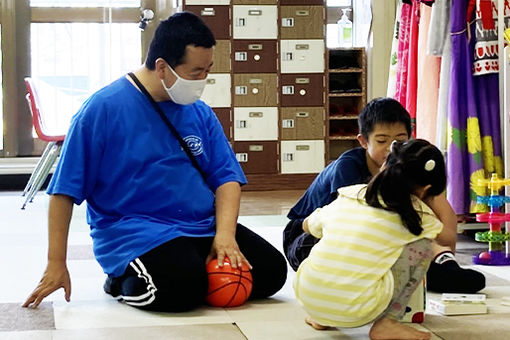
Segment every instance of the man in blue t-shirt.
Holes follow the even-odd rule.
[[[50,195],[49,216],[49,248],[47,268],[39,284],[22,306],[38,306],[46,296],[60,288],[64,288],[66,300],[70,300],[70,279],[66,264],[67,239],[73,206],[87,200],[87,221],[90,226],[95,257],[107,275],[104,290],[115,298],[128,304],[146,310],[176,312],[187,311],[205,303],[208,287],[206,264],[215,257],[221,267],[227,257],[235,269],[244,263],[250,267],[253,280],[251,298],[264,298],[276,293],[286,281],[287,265],[282,254],[262,238],[237,222],[240,200],[240,187],[247,181],[213,111],[200,100],[212,62],[214,38],[208,27],[194,14],[183,12],[174,15],[160,23],[152,40],[144,66],[93,94],[74,117],[64,143],[61,157],[48,189]]]
[[[409,114],[399,102],[390,98],[377,98],[368,103],[359,116],[358,123],[360,133],[358,137],[361,147],[350,150],[344,153],[336,160],[330,164],[320,173],[297,203],[287,215],[290,220],[284,231],[283,240],[284,252],[290,265],[296,270],[304,259],[308,256],[312,248],[319,240],[309,234],[305,233],[302,227],[302,221],[316,209],[331,203],[337,196],[337,189],[354,184],[368,183],[372,176],[378,173],[388,154],[390,146],[393,141],[407,141],[411,135],[411,122]],[[454,256],[455,242],[446,248],[434,243],[433,248],[435,255],[427,273],[427,288],[438,292],[473,293],[485,288],[485,277],[479,272],[469,269],[463,269],[458,265]],[[428,204],[449,231],[456,236],[451,238],[456,240],[457,222],[456,215],[443,194],[435,198]]]

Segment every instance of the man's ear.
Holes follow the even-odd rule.
[[[155,62],[155,71],[158,76],[160,79],[164,79],[165,75],[165,71],[167,67],[167,64],[163,58],[157,58]]]
[[[357,139],[360,144],[364,149],[368,149],[368,142],[365,137],[361,134],[358,134],[357,137]]]

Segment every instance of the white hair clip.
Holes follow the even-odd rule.
[[[425,164],[424,169],[427,171],[432,171],[435,167],[436,164],[434,160],[432,159],[428,160]]]

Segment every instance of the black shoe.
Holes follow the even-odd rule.
[[[439,264],[435,262],[432,262],[427,272],[427,289],[439,293],[452,293],[473,294],[479,291],[485,287],[485,276],[481,273],[471,269],[464,269],[459,266],[457,262],[453,260],[449,260]]]
[[[116,279],[109,276],[108,276],[105,281],[103,288],[105,292],[115,298],[116,298],[120,295],[120,291],[116,283],[117,280]]]

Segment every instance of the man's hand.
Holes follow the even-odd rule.
[[[223,266],[225,257],[228,257],[233,268],[241,267],[243,261],[249,266],[250,270],[252,267],[248,261],[241,252],[237,243],[234,237],[229,235],[224,235],[220,233],[217,233],[214,239],[212,244],[211,251],[206,259],[206,263],[217,257],[219,267]]]
[[[65,292],[65,298],[68,303],[70,301],[71,287],[70,276],[66,266],[65,262],[49,262],[41,280],[36,288],[31,294],[22,306],[23,307],[28,307],[30,306],[34,308],[38,306],[42,301],[46,297],[53,292],[61,288],[63,288]]]

